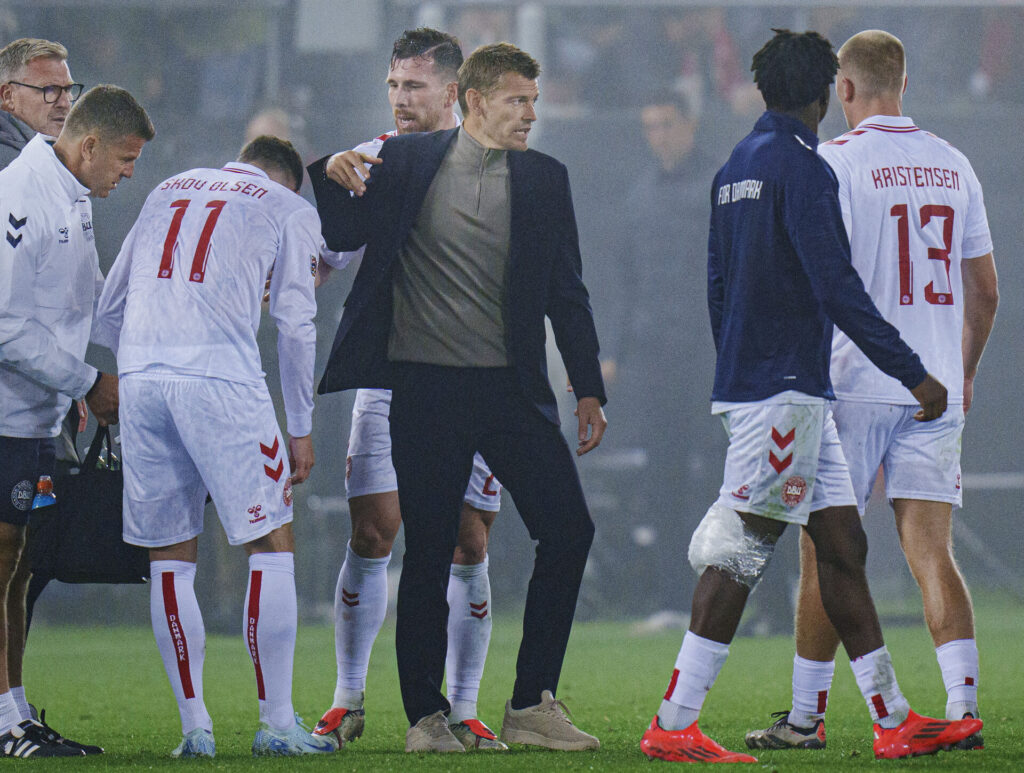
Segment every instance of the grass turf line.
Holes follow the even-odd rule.
[[[683,634],[679,630],[638,638],[627,623],[577,623],[558,692],[581,727],[602,739],[598,752],[558,753],[514,747],[510,754],[406,755],[403,751],[405,724],[394,665],[393,625],[385,625],[374,651],[368,681],[366,735],[339,753],[295,760],[251,759],[250,746],[258,722],[253,670],[241,637],[210,636],[205,665],[205,697],[213,719],[218,754],[214,761],[177,761],[168,756],[181,737],[177,710],[149,628],[33,627],[24,666],[29,699],[47,711],[48,722],[73,739],[104,745],[108,752],[101,757],[43,762],[47,768],[128,769],[292,770],[368,771],[373,770],[650,770],[638,742],[662,696]],[[827,750],[758,752],[763,770],[780,771],[915,768],[931,770],[1012,771],[1024,769],[1024,705],[1019,698],[1022,686],[1020,629],[1021,607],[995,598],[978,605],[977,618],[982,665],[981,690],[986,750],[978,752],[952,752],[910,761],[874,762],[869,718],[845,658],[840,656],[827,719]],[[742,750],[744,732],[769,723],[769,712],[788,707],[793,643],[789,638],[737,639],[720,678],[705,704],[700,727],[728,748]],[[930,639],[923,625],[885,631],[904,693],[918,712],[942,716],[945,696]],[[312,725],[329,706],[335,678],[332,628],[300,627],[294,681],[294,708]],[[481,718],[498,733],[512,682],[520,627],[511,615],[497,620],[481,693]]]

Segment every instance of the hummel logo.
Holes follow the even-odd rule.
[[[20,219],[16,218],[13,213],[9,213],[9,217],[8,221],[15,231],[17,231],[24,227],[27,222],[27,216]],[[14,249],[21,243],[23,236],[21,233],[16,235],[9,230],[6,234],[6,238],[8,242]]]
[[[488,603],[486,600],[478,604],[469,603],[470,611],[471,616],[481,620],[487,616],[488,612]]]
[[[359,593],[353,593],[342,587],[342,601],[346,606],[350,607],[359,606]]]

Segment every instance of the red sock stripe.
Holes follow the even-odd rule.
[[[184,630],[181,625],[176,596],[173,572],[162,572],[161,576],[162,590],[164,607],[168,628],[176,655],[179,676],[185,700],[195,698],[195,694],[190,671],[190,662],[187,641]]]
[[[876,711],[878,718],[881,719],[887,717],[889,713],[883,698],[880,694],[876,694],[871,697],[871,701]]]
[[[818,692],[816,713],[824,714],[827,708],[828,690],[822,690]]]
[[[679,676],[679,670],[674,668],[672,675],[668,688],[664,696],[664,700],[670,700],[676,686]]]
[[[247,613],[246,637],[251,658],[254,665],[257,685],[258,699],[265,700],[265,688],[257,640],[259,613],[260,592],[262,581],[262,571],[252,571],[250,575],[248,608]]]

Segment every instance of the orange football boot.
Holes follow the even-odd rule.
[[[697,726],[696,721],[683,730],[668,731],[661,728],[657,714],[641,739],[641,750],[649,758],[675,762],[720,763],[756,763],[757,759],[752,756],[727,750],[705,735]]]
[[[906,757],[933,754],[943,749],[949,749],[965,738],[980,731],[983,725],[980,719],[968,718],[957,720],[944,720],[921,716],[911,710],[906,720],[895,728],[888,729],[874,724],[874,756],[879,759],[896,759]]]

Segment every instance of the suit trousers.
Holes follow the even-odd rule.
[[[406,547],[398,593],[396,651],[403,702],[410,723],[450,706],[441,690],[446,657],[448,608],[446,597],[449,569],[456,543],[462,502],[475,454],[478,450],[512,498],[536,546],[533,570],[529,584],[512,698],[514,709],[539,704],[542,690],[556,691],[583,573],[594,532],[572,454],[559,429],[525,398],[513,368],[464,368],[395,362],[390,427]]]

